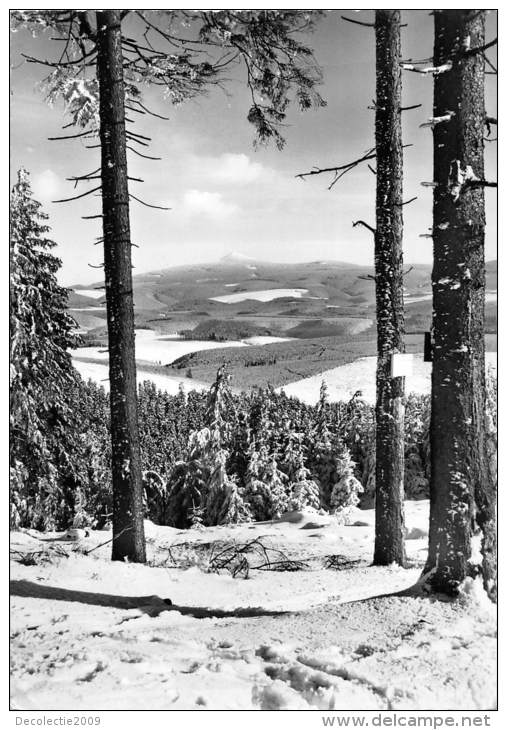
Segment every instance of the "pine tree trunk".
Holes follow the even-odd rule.
[[[376,514],[374,564],[385,565],[394,562],[405,565],[404,527],[404,377],[392,378],[390,368],[392,352],[404,353],[403,277],[402,238],[403,227],[402,208],[402,178],[403,166],[401,124],[400,10],[377,10],[375,18],[376,53],[376,106],[375,125],[377,172],[375,259],[378,358],[376,382],[377,393],[376,408]]]
[[[493,597],[496,578],[496,530],[494,486],[488,476],[485,453],[485,372],[484,328],[485,274],[484,245],[485,212],[483,187],[465,181],[472,172],[478,180],[484,180],[484,61],[482,55],[466,52],[484,44],[484,10],[446,10],[435,12],[434,66],[440,66],[452,61],[452,67],[435,76],[434,97],[434,117],[447,117],[434,125],[434,197],[433,218],[434,264],[432,273],[434,346],[432,384],[430,513],[429,553],[425,572],[427,581],[436,590],[454,595],[465,577],[473,572],[471,564],[471,537],[476,525],[482,530],[483,570],[485,585]]]
[[[123,65],[120,10],[97,11],[97,72],[100,94],[100,124],[104,261],[109,347],[113,501],[113,538],[112,559],[146,562],[145,548],[140,451],[138,425],[133,296],[125,124]]]

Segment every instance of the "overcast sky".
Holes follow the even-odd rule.
[[[263,260],[294,262],[327,259],[373,264],[373,238],[366,229],[352,229],[351,222],[359,218],[374,224],[375,178],[365,166],[348,173],[330,192],[327,187],[331,179],[321,175],[303,182],[294,176],[317,166],[341,164],[355,158],[373,145],[374,113],[366,107],[372,103],[375,87],[373,30],[341,21],[341,11],[329,11],[307,38],[323,70],[324,82],[320,90],[328,107],[301,113],[294,109],[289,114],[285,149],[281,152],[274,147],[253,149],[254,130],[245,118],[250,104],[241,71],[234,72],[237,78],[229,87],[230,97],[219,90],[175,108],[155,91],[146,91],[145,102],[156,111],[170,117],[170,121],[138,116],[136,131],[153,137],[151,153],[163,159],[151,162],[130,155],[129,173],[146,181],[143,185],[132,183],[131,191],[151,203],[172,207],[168,212],[147,209],[132,200],[131,209],[132,240],[141,247],[134,250],[135,274],[181,264],[214,261],[233,250]],[[81,140],[50,142],[46,138],[58,135],[65,120],[61,106],[48,107],[37,85],[46,72],[41,67],[22,62],[21,52],[51,58],[57,51],[49,38],[35,39],[23,31],[11,34],[11,173],[23,165],[31,172],[33,191],[46,210],[62,262],[61,280],[65,285],[89,283],[99,278],[88,265],[102,262],[100,246],[93,246],[94,237],[101,235],[99,221],[83,221],[81,216],[100,212],[100,202],[96,196],[65,204],[53,204],[51,200],[74,195],[73,184],[64,179],[99,167],[99,150],[87,150]],[[419,184],[432,179],[432,130],[418,128],[432,113],[432,77],[405,72],[403,79],[403,104],[423,103],[421,108],[404,113],[404,143],[414,145],[405,151],[404,198],[419,197],[405,209],[404,249],[406,262],[431,262],[431,239],[418,237],[431,226],[432,190]],[[433,23],[428,10],[403,12],[403,57],[424,58],[432,55]],[[486,257],[496,258],[496,190],[486,189],[487,209]],[[496,117],[496,76],[487,76],[487,112]],[[487,178],[496,180],[496,144],[486,144]],[[496,17],[489,13],[487,39],[496,36]],[[374,13],[362,11],[353,17],[371,22]]]

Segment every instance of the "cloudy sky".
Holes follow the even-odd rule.
[[[233,250],[263,260],[291,262],[320,259],[373,263],[372,235],[365,229],[352,229],[351,222],[359,218],[374,223],[375,178],[367,168],[355,168],[329,192],[330,179],[320,175],[303,182],[294,176],[317,166],[340,164],[356,158],[373,144],[374,112],[368,109],[375,92],[373,30],[343,22],[340,11],[329,11],[307,38],[323,70],[324,82],[320,90],[328,105],[324,108],[300,113],[295,108],[289,112],[285,149],[281,152],[273,147],[253,149],[253,129],[246,119],[249,99],[240,67],[235,72],[226,94],[219,90],[175,108],[154,90],[146,92],[146,104],[171,120],[138,117],[136,131],[152,137],[151,153],[163,159],[149,162],[131,154],[128,173],[146,180],[143,185],[132,183],[131,191],[149,202],[170,207],[170,211],[151,210],[131,201],[132,240],[141,247],[134,250],[135,273],[187,263],[214,261]],[[97,273],[87,266],[102,262],[100,246],[93,246],[93,239],[100,234],[99,221],[82,221],[81,216],[100,212],[100,202],[96,196],[65,204],[54,204],[53,200],[75,194],[68,177],[87,172],[99,166],[99,151],[86,149],[84,140],[50,142],[46,138],[60,134],[66,119],[60,106],[49,108],[38,85],[45,73],[44,68],[23,62],[21,52],[52,59],[58,51],[50,38],[35,38],[21,30],[11,35],[11,174],[23,164],[31,173],[34,192],[49,214],[52,231],[62,262],[61,281],[68,285],[96,281]],[[432,113],[432,78],[406,72],[404,76],[403,105],[422,103],[422,108],[404,113],[404,143],[414,145],[405,151],[405,198],[419,197],[405,209],[405,261],[410,262],[431,262],[431,240],[419,237],[431,226],[431,190],[419,184],[432,179],[432,131],[419,127]],[[433,22],[427,10],[403,12],[403,57],[422,58],[432,56]],[[496,191],[487,188],[487,258],[496,258]],[[487,112],[496,117],[496,76],[487,76]],[[487,178],[496,180],[496,144],[486,144]],[[488,18],[488,39],[496,36],[496,20],[492,12]],[[373,12],[362,11],[353,17],[371,22]]]

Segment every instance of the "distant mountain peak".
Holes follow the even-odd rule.
[[[255,259],[251,257],[241,253],[233,251],[224,256],[220,259],[220,263],[251,263],[255,261]]]

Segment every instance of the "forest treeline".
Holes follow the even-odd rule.
[[[147,381],[139,386],[139,412],[145,516],[158,524],[185,527],[273,519],[288,510],[310,507],[335,513],[339,519],[345,519],[352,505],[373,506],[375,486],[375,409],[357,395],[348,402],[328,403],[324,383],[318,405],[311,406],[268,387],[238,394],[231,393],[226,373],[221,370],[209,393],[193,391],[171,395]],[[82,380],[74,370],[61,400],[53,399],[51,413],[44,415],[51,423],[51,429],[44,428],[42,450],[24,449],[26,441],[17,441],[13,432],[16,466],[12,493],[11,526],[40,529],[65,529],[73,525],[100,528],[111,521],[112,501],[109,398],[102,386]],[[406,404],[405,485],[407,499],[428,498],[430,470],[429,425],[429,395],[410,394]],[[490,439],[495,439],[496,417],[496,378],[488,379],[488,406]],[[496,453],[493,440],[490,453]]]

